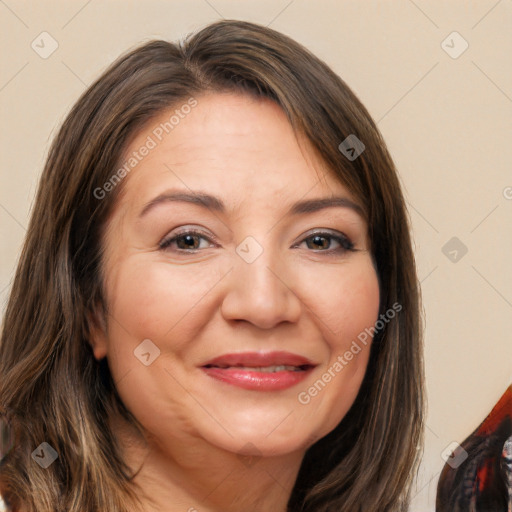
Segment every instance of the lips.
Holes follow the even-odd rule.
[[[317,365],[303,356],[287,352],[246,352],[242,353],[221,355],[205,363],[201,368],[209,377],[246,389],[265,391],[280,390],[288,388],[303,380]]]

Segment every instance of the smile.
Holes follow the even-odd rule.
[[[306,378],[316,366],[316,365],[304,357],[286,352],[247,353],[228,354],[215,358],[200,367],[206,374],[213,379],[248,390],[267,391],[275,391],[287,389],[297,384]]]

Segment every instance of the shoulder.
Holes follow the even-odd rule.
[[[25,512],[23,509],[19,508],[14,508],[9,505],[5,498],[4,499],[0,493],[0,512]]]
[[[5,481],[0,474],[0,512],[27,512],[24,508],[18,506],[14,507],[7,498],[8,493],[7,491],[8,487]]]
[[[10,510],[7,505],[3,498],[1,492],[0,495],[0,512],[10,512]]]
[[[19,508],[14,508],[9,502],[5,496],[5,487],[2,487],[2,483],[0,479],[0,512],[24,512],[24,510]]]

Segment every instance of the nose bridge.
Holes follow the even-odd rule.
[[[246,320],[263,328],[269,328],[283,321],[293,322],[297,320],[301,308],[299,299],[293,291],[293,282],[286,282],[293,279],[291,273],[284,268],[283,261],[276,249],[266,247],[253,237],[249,236],[238,245],[234,257],[234,266],[230,279],[229,286],[222,305],[223,314],[228,319]]]
[[[255,253],[256,248],[250,246],[250,243],[238,246],[237,252],[239,259],[235,265],[235,269],[241,277],[240,282],[246,292],[259,291],[266,294],[268,301],[275,301],[279,296],[283,295],[283,280],[279,279],[282,265],[279,264],[277,250],[262,249],[260,254]],[[244,248],[246,249],[249,244],[249,251],[242,256],[240,254]]]

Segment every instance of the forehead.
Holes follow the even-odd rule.
[[[297,199],[308,194],[343,194],[349,198],[355,199],[326,166],[305,137],[295,133],[286,115],[280,107],[271,100],[230,93],[204,94],[196,98],[197,104],[192,108],[180,109],[180,104],[162,112],[137,133],[125,152],[125,162],[145,146],[150,148],[134,167],[123,183],[123,201],[127,207],[135,206],[169,187],[208,190],[213,194],[225,197],[226,201],[234,206],[241,204],[245,200],[263,205],[269,202],[281,201],[285,198]]]

